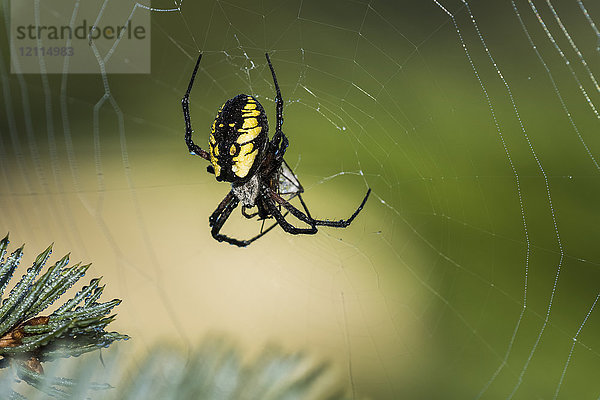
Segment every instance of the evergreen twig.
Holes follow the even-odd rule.
[[[76,294],[47,316],[38,315],[51,305],[79,280],[84,276],[90,265],[77,264],[67,268],[69,253],[63,257],[38,278],[52,251],[52,244],[37,257],[33,264],[14,286],[7,297],[3,297],[5,290],[23,255],[23,245],[6,257],[9,241],[7,235],[0,243],[0,329],[0,368],[13,364],[19,377],[29,384],[43,391],[50,396],[60,398],[68,398],[68,388],[74,385],[74,381],[63,378],[50,378],[45,376],[42,363],[59,358],[75,357],[94,350],[107,347],[116,340],[126,340],[129,336],[114,332],[108,332],[104,330],[116,315],[110,315],[113,308],[120,304],[121,300],[116,299],[103,303],[97,302],[105,286],[99,286],[100,278],[93,279]],[[91,388],[102,389],[111,386],[95,383]],[[19,394],[15,392],[13,398],[19,398]]]

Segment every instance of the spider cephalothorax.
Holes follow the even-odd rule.
[[[346,227],[350,224],[362,209],[370,193],[369,189],[358,208],[348,219],[334,221],[313,219],[301,195],[303,189],[297,178],[283,158],[289,142],[282,130],[283,118],[283,101],[275,73],[268,54],[266,58],[274,83],[276,94],[276,128],[272,140],[268,139],[268,125],[265,111],[258,101],[252,96],[241,94],[227,101],[221,106],[213,123],[209,140],[209,151],[204,150],[193,142],[191,122],[189,111],[189,97],[202,56],[201,53],[198,58],[186,92],[182,100],[185,128],[185,140],[191,154],[197,155],[211,162],[207,170],[215,175],[217,180],[231,182],[231,190],[208,219],[212,236],[219,241],[224,241],[237,246],[244,247],[261,237],[278,224],[289,234],[313,234],[317,232],[317,226]],[[242,207],[242,215],[248,219],[258,216],[262,221],[273,217],[277,222],[249,240],[238,240],[219,233],[232,211],[241,203]],[[307,227],[299,228],[286,221],[288,213],[305,223]],[[297,196],[303,208],[303,212],[288,202]],[[247,213],[246,209],[257,207],[254,213]],[[282,214],[282,207],[287,211]]]
[[[235,183],[245,182],[252,176],[261,163],[268,138],[268,126],[266,114],[262,106],[255,98],[244,94],[240,94],[226,102],[219,110],[212,126],[209,141],[210,160],[217,180]]]

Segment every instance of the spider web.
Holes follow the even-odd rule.
[[[511,2],[336,0],[153,2],[131,10],[152,15],[152,73],[148,75],[10,75],[7,40],[0,53],[3,98],[0,153],[2,225],[16,244],[24,240],[32,253],[54,241],[57,255],[71,251],[73,260],[93,261],[97,275],[105,275],[108,295],[124,299],[115,328],[134,337],[130,351],[147,351],[160,339],[190,347],[209,332],[225,333],[239,341],[252,353],[273,342],[331,359],[354,398],[470,398],[474,399],[599,398],[600,387],[595,378],[600,362],[600,315],[599,189],[600,112],[598,4],[590,1],[515,0]],[[373,192],[363,211],[348,229],[323,228],[314,236],[291,236],[277,228],[244,250],[213,241],[206,220],[229,189],[205,172],[206,162],[187,153],[180,104],[199,50],[205,53],[190,100],[196,144],[206,143],[211,122],[220,104],[239,93],[254,94],[274,123],[274,89],[264,53],[269,51],[284,97],[284,131],[291,143],[285,158],[306,191],[304,197],[314,218],[348,218],[369,186]],[[236,210],[223,229],[228,235],[247,239],[261,230],[260,222],[244,220]],[[8,3],[4,0],[2,14],[6,27]]]

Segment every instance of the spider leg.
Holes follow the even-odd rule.
[[[276,91],[276,126],[275,133],[271,141],[273,148],[277,149],[275,153],[276,159],[277,161],[281,161],[289,144],[288,139],[282,131],[283,119],[283,101],[275,72],[268,53],[265,53],[266,58],[272,75]]]
[[[298,193],[297,196],[299,199],[307,216],[311,219],[313,219],[309,211],[307,206],[304,201],[300,193]]]
[[[261,233],[250,239],[246,241],[249,244],[260,238],[266,234],[278,225],[280,224],[277,222],[275,222],[265,230],[261,232]],[[283,216],[284,218],[287,214],[287,211]]]
[[[233,211],[238,205],[239,201],[231,191],[228,194],[209,218],[209,226],[212,228],[211,233],[214,239],[220,242],[224,241],[230,244],[240,247],[244,247],[251,243],[251,241],[241,241],[219,233],[221,229]]]
[[[249,208],[243,205],[242,207],[242,211],[241,211],[243,216],[248,219],[251,219],[259,214],[259,212],[257,211],[250,214],[249,214],[245,211]]]
[[[335,221],[323,220],[319,220],[313,219],[315,225],[319,226],[319,225],[323,226],[338,227],[343,228],[349,226],[352,221],[353,221],[363,208],[370,194],[371,190],[370,187],[358,208],[354,212],[348,219]]]
[[[296,235],[297,234],[315,234],[317,230],[316,226],[310,222],[307,222],[311,220],[299,210],[280,197],[275,193],[269,190],[269,197],[264,198],[264,201],[272,215],[285,232]],[[284,206],[291,214],[302,220],[311,226],[308,228],[299,228],[294,226],[285,220],[285,216],[281,214],[281,213],[275,202],[277,201],[274,196],[280,199],[284,204],[279,203]]]
[[[217,208],[211,215],[209,218],[209,226],[212,227],[216,225],[219,221],[225,209],[235,198],[234,194],[230,191],[220,203]]]
[[[185,124],[185,140],[190,153],[197,155],[207,160],[210,160],[210,156],[207,151],[203,150],[193,142],[192,137],[192,132],[191,121],[189,107],[189,97],[202,56],[201,52],[198,58],[194,69],[186,92],[182,99],[182,106]]]
[[[214,239],[220,242],[224,241],[230,244],[240,247],[245,247],[266,234],[279,224],[277,223],[273,224],[259,234],[247,240],[238,240],[219,233],[221,229],[233,211],[238,205],[239,201],[231,191],[228,194],[209,218],[209,224],[211,228],[211,233]],[[244,206],[242,206],[242,214],[246,215],[244,212]]]
[[[303,213],[288,202],[276,193],[272,191],[269,191],[270,198],[277,203],[281,205],[289,211],[293,215],[302,221],[312,226],[326,226],[343,228],[349,226],[350,224],[360,212],[364,206],[370,194],[371,190],[369,188],[360,205],[351,216],[351,217],[345,220],[330,221],[328,220],[320,220],[312,218],[305,203],[300,195],[298,195],[303,206],[307,214]]]
[[[275,161],[280,164],[283,160],[283,157],[289,144],[289,142],[287,138],[283,132],[281,132],[281,142],[282,142],[280,146],[275,152]]]
[[[268,53],[265,53],[266,58],[272,75],[276,91],[276,114],[277,118],[276,121],[276,130],[275,134],[273,138],[273,142],[278,145],[281,138],[282,132],[283,116],[283,101],[278,83],[275,72],[270,59]]]

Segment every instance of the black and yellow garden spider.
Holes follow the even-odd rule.
[[[318,225],[342,228],[347,227],[357,216],[367,201],[371,190],[368,190],[360,205],[348,219],[334,221],[313,219],[301,195],[304,191],[296,176],[283,158],[289,143],[287,138],[282,131],[283,117],[283,102],[273,66],[267,52],[266,57],[274,82],[276,93],[276,131],[269,142],[267,117],[264,108],[253,96],[240,94],[226,101],[220,108],[212,125],[209,141],[209,152],[202,149],[193,142],[189,105],[189,98],[202,56],[199,55],[186,92],[182,99],[182,105],[185,124],[185,140],[191,154],[197,155],[212,162],[207,168],[208,172],[214,174],[217,180],[231,182],[232,188],[209,218],[212,236],[218,241],[223,241],[243,248],[261,237],[278,224],[289,234],[316,234]],[[220,233],[221,228],[241,201],[243,216],[249,219],[258,216],[260,221],[274,217],[277,222],[249,240],[240,240],[229,237]],[[288,212],[309,226],[304,228],[297,227],[286,221]],[[293,206],[288,201],[297,196],[305,212]],[[257,206],[256,212],[249,214],[246,209]],[[282,207],[287,211],[284,215],[281,211]]]

